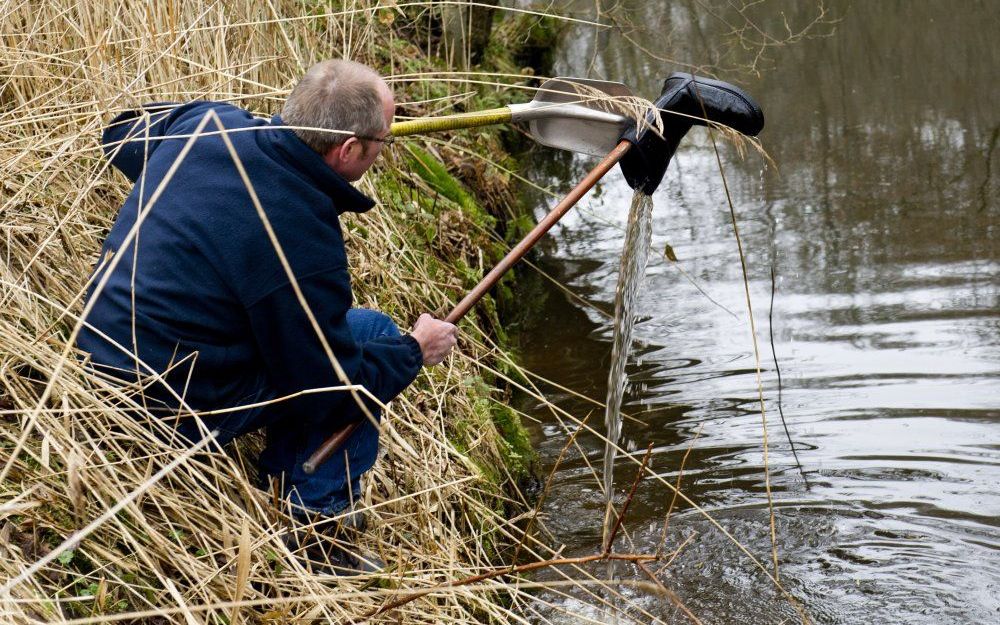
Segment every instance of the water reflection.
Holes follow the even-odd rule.
[[[996,2],[881,2],[826,2],[838,23],[834,35],[767,49],[760,76],[722,74],[741,81],[764,105],[769,124],[761,139],[778,167],[722,149],[745,244],[764,362],[781,571],[784,583],[817,622],[992,622],[1000,609],[1000,348],[1000,264],[997,199],[1000,47],[993,39],[1000,9]],[[753,359],[735,243],[712,146],[704,130],[694,130],[656,194],[651,260],[636,327],[637,357],[630,365],[623,440],[640,449],[653,442],[655,471],[672,484],[680,475],[684,492],[766,563],[770,550]],[[797,616],[761,573],[718,529],[681,501],[671,517],[665,550],[685,546],[664,574],[668,583],[705,622],[764,623]],[[612,300],[630,189],[614,173],[580,211],[569,216],[547,248],[544,266],[606,311]],[[591,397],[604,397],[611,325],[607,317],[553,293],[523,354],[530,369]],[[625,2],[622,14],[647,27],[627,34],[650,51],[695,65],[746,66],[754,57],[719,46],[731,29],[705,10],[710,7],[732,23],[729,3],[635,1]],[[549,528],[568,552],[591,553],[600,547],[601,494],[591,466],[600,463],[600,441],[581,436],[582,451],[565,459],[547,505]],[[621,80],[652,96],[674,65],[651,60],[618,34],[585,31],[565,40],[561,73]],[[671,498],[664,484],[646,479],[632,507],[632,549],[657,549]],[[783,408],[813,489],[805,490],[777,418],[775,377],[767,344],[771,265],[778,273],[773,329],[784,380]],[[815,4],[765,1],[748,12],[765,33],[779,33],[786,16],[793,31],[815,17]],[[538,433],[542,458],[556,458],[566,433],[548,420]],[[634,601],[669,622],[684,622],[674,608],[636,592]],[[568,394],[553,394],[563,407],[582,417],[595,407]],[[618,462],[618,484],[624,489],[635,469],[627,460]],[[668,243],[680,259],[680,266],[711,300],[662,255]]]

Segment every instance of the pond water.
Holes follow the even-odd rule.
[[[1000,207],[999,6],[996,2],[825,2],[836,24],[816,26],[817,37],[769,48],[758,64],[759,76],[739,70],[756,55],[726,36],[739,21],[730,3],[626,1],[608,15],[639,25],[623,34],[577,27],[560,45],[558,73],[621,80],[646,97],[656,96],[665,75],[687,63],[715,66],[719,77],[739,83],[761,102],[768,122],[761,141],[775,163],[719,145],[746,254],[761,357],[780,582],[813,622],[825,623],[955,623],[1000,621]],[[723,528],[771,573],[773,569],[756,367],[737,246],[714,149],[705,129],[692,130],[654,196],[652,251],[639,298],[621,444],[636,453],[616,461],[616,492],[626,492],[648,444],[655,473],[673,484],[683,463],[682,491],[719,525],[654,478],[641,482],[616,550],[676,554],[659,577],[703,623],[796,623],[800,614]],[[583,397],[604,401],[610,356],[614,292],[631,191],[616,170],[562,222],[541,248],[540,266],[568,287],[569,294],[552,286],[521,351],[527,368],[566,388],[544,387],[551,401],[601,432],[603,408]],[[559,464],[544,506],[546,528],[568,556],[599,552],[604,501],[599,479],[603,442],[584,432]],[[780,40],[786,19],[793,32],[816,16],[816,4],[764,2],[747,11],[759,30]],[[534,429],[545,475],[567,442],[567,429],[551,410],[525,398],[521,407],[541,423]],[[666,599],[625,587],[626,608],[636,621],[690,622]],[[582,593],[553,594],[554,608],[538,617],[560,623],[605,618]],[[579,180],[593,160],[547,156],[537,168],[537,181],[554,185]],[[779,416],[778,372],[772,359],[771,335],[782,379],[780,406],[810,487],[799,473]],[[577,4],[576,15],[592,15],[594,2]],[[618,569],[625,578],[644,579],[633,570]],[[670,245],[679,262],[665,258]]]

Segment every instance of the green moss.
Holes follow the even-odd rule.
[[[506,480],[508,474],[516,480],[524,479],[531,474],[535,456],[528,434],[516,412],[496,397],[496,381],[477,376],[464,380],[463,385],[466,395],[473,398],[472,409],[454,423],[452,442],[460,452],[466,453],[479,442],[484,433],[494,429],[498,435],[496,451],[503,463],[502,467],[492,466],[479,460],[473,459],[480,471],[492,481],[500,483]]]
[[[413,170],[435,190],[464,210],[477,214],[482,212],[470,194],[464,189],[459,181],[447,171],[443,164],[427,152],[414,144],[407,144],[406,148],[410,155],[409,163]]]
[[[508,468],[516,478],[522,478],[528,476],[532,470],[536,456],[526,429],[522,423],[518,414],[510,406],[494,400],[491,404],[491,414],[493,423],[500,434],[505,444],[504,453]]]

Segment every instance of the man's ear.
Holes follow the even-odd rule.
[[[361,157],[364,151],[364,146],[360,140],[352,136],[347,139],[338,147],[340,151],[339,155],[340,161],[347,161],[354,160]]]
[[[361,146],[359,141],[355,137],[350,137],[345,141],[330,149],[323,157],[324,161],[332,168],[339,173],[344,164],[351,161],[352,157],[357,158],[356,153]]]

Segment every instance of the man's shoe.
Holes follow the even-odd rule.
[[[360,552],[356,549],[350,551],[341,547],[335,547],[339,552],[339,562],[332,562],[328,567],[330,574],[341,575],[376,574],[382,572],[385,568],[385,563],[374,555],[369,553]]]
[[[325,524],[333,527],[333,534],[340,535],[353,532],[358,533],[364,532],[367,528],[367,513],[363,510],[352,510],[352,511],[337,519],[337,521]]]
[[[366,517],[363,512],[355,511],[335,522],[323,523],[293,528],[284,538],[286,546],[315,574],[345,575],[371,574],[381,572],[385,567],[384,562],[373,555],[359,550],[348,538],[355,536],[367,527]]]

